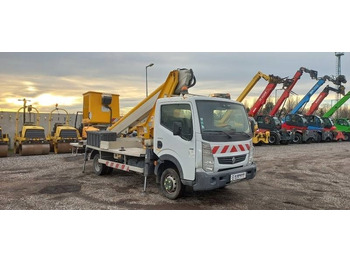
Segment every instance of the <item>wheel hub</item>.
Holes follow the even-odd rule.
[[[164,181],[164,187],[168,192],[172,192],[176,190],[176,182],[174,178],[170,176],[168,176]]]

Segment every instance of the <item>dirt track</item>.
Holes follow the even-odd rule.
[[[201,209],[230,210],[234,209],[245,210],[284,209],[350,209],[350,181],[349,177],[350,149],[350,143],[345,142],[302,145],[272,146],[255,147],[255,161],[258,167],[257,175],[253,180],[231,185],[223,189],[205,192],[196,192],[186,191],[185,196],[175,201],[168,200],[161,195],[152,175],[148,180],[147,192],[143,194],[143,176],[115,171],[110,175],[99,177],[94,175],[92,171],[91,162],[88,162],[86,174],[81,172],[83,160],[82,155],[72,156],[72,154],[22,157],[16,156],[0,159],[0,209],[43,210],[56,209],[61,210],[94,209],[153,209],[160,210],[175,209],[196,210]]]

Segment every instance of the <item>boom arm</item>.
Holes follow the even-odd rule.
[[[111,126],[108,130],[116,132],[119,134],[126,130],[129,133],[136,129],[137,129],[138,136],[142,136],[143,138],[148,139],[153,137],[153,128],[154,122],[153,122],[155,110],[156,101],[161,98],[166,97],[170,97],[174,95],[180,95],[181,89],[185,86],[189,88],[195,85],[196,80],[195,79],[192,69],[179,69],[171,71],[169,75],[165,82],[124,116]]]
[[[283,79],[277,76],[270,75],[269,78],[269,83],[264,90],[260,96],[257,101],[250,110],[248,114],[250,116],[254,117],[260,109],[266,102],[267,99],[275,88],[279,83],[283,83]]]
[[[344,86],[340,86],[338,89],[330,87],[328,84],[324,89],[319,95],[313,103],[310,108],[306,114],[307,115],[311,115],[317,110],[319,106],[326,97],[328,96],[329,92],[329,91],[333,91],[337,93],[339,93],[343,95],[345,94],[345,90]]]
[[[299,110],[308,103],[313,94],[324,84],[326,80],[328,80],[336,84],[340,84],[340,82],[341,81],[346,83],[344,76],[340,75],[337,79],[333,79],[327,75],[318,80],[318,81],[303,98],[296,106],[296,107],[291,110],[290,114],[294,114],[298,113]],[[338,80],[340,79],[340,81]]]
[[[350,92],[349,92],[341,99],[328,111],[323,115],[323,117],[327,117],[327,118],[332,116],[346,101],[350,99]]]
[[[251,90],[261,78],[263,78],[267,81],[270,81],[270,76],[267,75],[262,73],[263,72],[258,71],[258,72],[248,84],[241,94],[240,95],[236,100],[236,101],[240,102],[244,101],[243,100],[248,94]]]
[[[289,96],[292,90],[295,85],[299,80],[303,73],[304,72],[309,73],[312,79],[317,78],[317,71],[307,69],[303,67],[301,67],[295,74],[293,78],[288,81],[284,82],[286,83],[283,85],[287,87],[279,99],[274,107],[271,111],[269,115],[271,116],[275,116],[275,115],[278,111],[283,103]]]

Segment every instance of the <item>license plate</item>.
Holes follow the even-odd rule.
[[[231,176],[231,181],[235,181],[240,180],[246,178],[246,172],[241,173],[233,174]]]

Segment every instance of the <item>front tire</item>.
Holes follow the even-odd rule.
[[[169,199],[174,200],[181,196],[183,193],[184,189],[184,185],[182,185],[180,177],[178,173],[178,171],[173,168],[168,168],[163,171],[161,178],[160,185],[163,195]]]
[[[278,137],[277,139],[277,134],[273,133],[271,133],[269,139],[269,144],[276,145],[277,143]]]
[[[294,144],[301,144],[302,142],[302,135],[299,133],[295,133],[295,135],[293,141]]]

